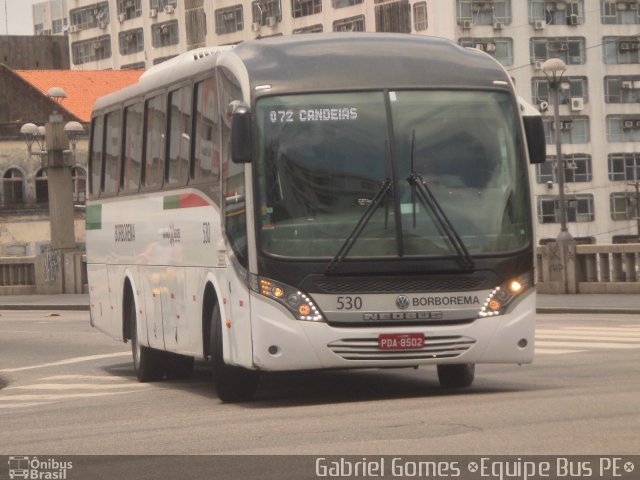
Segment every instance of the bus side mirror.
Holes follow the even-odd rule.
[[[546,144],[545,135],[542,117],[538,115],[536,116],[523,116],[523,120],[529,156],[529,162],[532,164],[544,163],[546,160]]]
[[[252,116],[248,106],[240,102],[234,101],[228,106],[232,110],[231,133],[231,158],[234,163],[250,163],[252,160]]]

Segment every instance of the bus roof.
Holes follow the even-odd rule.
[[[270,85],[269,94],[281,92],[356,89],[439,87],[470,88],[496,87],[493,82],[497,80],[511,82],[502,66],[490,56],[478,50],[463,48],[447,39],[405,34],[331,33],[274,37],[246,42],[237,46],[230,54],[238,56],[245,64],[251,84],[251,90],[255,92],[255,86]]]
[[[495,80],[510,83],[509,76],[502,66],[486,53],[473,49],[463,48],[446,39],[418,35],[378,33],[320,33],[263,38],[244,42],[232,49],[228,47],[208,49],[207,55],[198,55],[188,52],[173,60],[153,68],[142,76],[137,84],[97,100],[93,110],[100,110],[121,102],[190,78],[212,69],[219,63],[241,65],[249,80],[251,93],[255,95],[301,92],[395,88],[496,88]],[[271,88],[255,89],[267,85]]]

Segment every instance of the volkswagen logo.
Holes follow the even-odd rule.
[[[410,302],[409,298],[405,295],[401,295],[396,298],[396,306],[400,309],[405,309],[409,306]]]

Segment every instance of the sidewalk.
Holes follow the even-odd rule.
[[[557,313],[591,313],[612,314],[619,313],[640,315],[640,295],[590,294],[560,295],[538,294],[537,312],[542,314]],[[88,294],[65,294],[63,295],[14,295],[0,296],[0,310],[89,310]]]

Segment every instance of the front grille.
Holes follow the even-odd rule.
[[[311,292],[331,294],[350,293],[397,293],[420,292],[453,292],[478,290],[496,287],[481,276],[441,276],[414,278],[400,277],[378,277],[355,277],[333,278],[321,276],[312,279],[303,286]]]
[[[475,340],[465,336],[427,336],[423,348],[415,350],[379,350],[378,345],[378,338],[354,339],[344,339],[333,342],[327,345],[334,353],[346,360],[414,360],[455,358],[468,350],[475,344]]]

